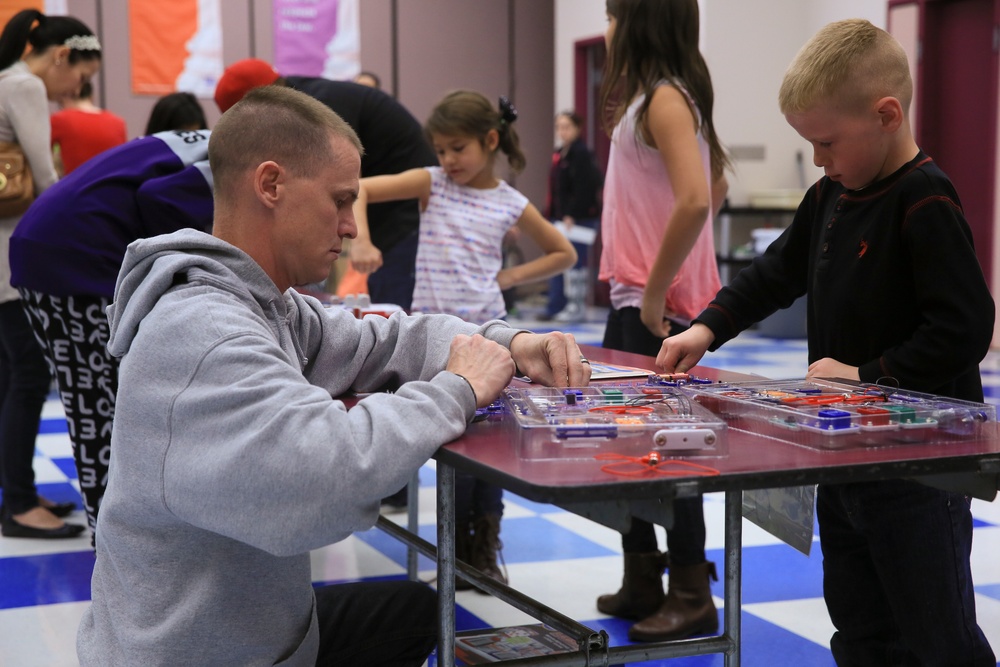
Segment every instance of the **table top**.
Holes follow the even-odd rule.
[[[733,429],[727,431],[728,452],[720,456],[676,457],[718,470],[719,476],[666,476],[654,472],[638,477],[626,477],[601,470],[607,463],[568,449],[566,457],[533,458],[521,455],[526,438],[551,436],[540,429],[521,429],[510,415],[494,415],[483,421],[471,424],[465,435],[440,449],[434,458],[534,501],[547,503],[590,502],[597,500],[659,498],[718,491],[860,481],[965,472],[1000,473],[1000,429],[996,422],[983,425],[984,438],[957,441],[834,450],[818,450]],[[652,358],[595,347],[583,346],[588,358],[616,365],[655,369]],[[698,366],[690,374],[710,379],[733,381],[755,379],[749,376]]]

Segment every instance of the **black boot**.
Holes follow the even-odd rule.
[[[472,527],[472,521],[458,521],[456,524],[455,547],[455,555],[456,559],[472,565],[473,540]],[[469,590],[475,587],[466,580],[456,576],[455,579],[455,586],[456,590]]]
[[[488,514],[476,518],[472,525],[472,543],[470,564],[484,574],[504,584],[508,584],[508,578],[505,572],[505,568],[501,568],[502,556],[502,543],[499,537],[501,516],[494,514]]]
[[[714,564],[707,561],[696,565],[671,567],[668,582],[668,591],[660,608],[631,627],[628,634],[631,641],[662,641],[683,639],[696,634],[710,634],[718,631],[718,616],[711,593],[709,578],[718,581]]]
[[[600,612],[613,616],[631,619],[642,619],[657,610],[664,600],[662,577],[664,569],[670,564],[668,554],[657,552],[647,553],[624,553],[624,575],[621,589],[617,593],[600,596],[597,600],[597,607]]]

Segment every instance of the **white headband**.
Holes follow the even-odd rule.
[[[67,39],[63,45],[73,50],[85,50],[100,51],[101,47],[98,38],[94,35],[76,35]]]

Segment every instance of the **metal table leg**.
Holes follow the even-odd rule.
[[[419,532],[419,470],[413,474],[408,485],[407,496],[407,527],[408,531],[416,536]],[[418,552],[413,546],[408,546],[407,551],[407,571],[409,580],[414,581],[418,581]]]
[[[732,649],[725,654],[725,667],[739,667],[741,658],[740,652],[741,634],[741,551],[742,529],[742,490],[725,492],[725,544],[724,589],[724,633],[731,642]]]
[[[437,468],[437,516],[438,522],[437,541],[438,545],[437,576],[439,623],[438,664],[442,667],[454,667],[455,663],[455,539],[455,472],[454,468],[439,461]]]

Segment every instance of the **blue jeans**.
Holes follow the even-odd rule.
[[[567,305],[568,301],[565,294],[564,285],[564,277],[562,273],[549,278],[548,295],[548,300],[546,308],[546,313],[550,318],[563,310]],[[578,255],[576,263],[573,268],[582,268],[588,265],[588,255],[593,246],[574,242],[572,244]],[[599,219],[589,219],[587,220],[580,220],[575,223],[584,227],[595,229],[599,223]]]
[[[469,473],[456,470],[455,479],[455,505],[456,521],[472,520],[488,515],[502,516],[504,508],[502,500],[503,494],[503,489],[480,479]]]
[[[678,499],[673,502],[674,521],[673,526],[667,530],[667,545],[672,565],[685,566],[703,563],[706,559],[704,547],[706,534],[701,495],[693,498]],[[664,340],[654,336],[641,321],[639,308],[628,307],[617,310],[613,309],[609,312],[602,347],[656,357]],[[623,552],[628,553],[649,553],[657,550],[658,546],[653,524],[633,517],[630,531],[622,535]],[[671,323],[670,335],[675,335],[688,328],[678,323]]]
[[[0,304],[0,485],[3,489],[3,503],[8,515],[21,514],[39,505],[33,467],[33,460],[42,409],[51,384],[51,377],[41,348],[34,335],[20,301],[14,300]]]
[[[943,491],[907,479],[819,486],[817,508],[823,559],[825,601],[836,630],[830,644],[838,666],[910,665],[928,667],[952,665],[996,667],[996,658],[977,623],[970,560],[973,533],[969,497]]]

